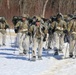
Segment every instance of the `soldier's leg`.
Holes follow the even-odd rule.
[[[74,50],[74,55],[76,58],[76,40],[75,38]]]
[[[59,34],[55,32],[54,35],[54,55],[58,55],[59,43]]]
[[[41,39],[39,40],[38,41],[38,59],[41,60],[42,58],[42,49],[43,45],[42,47],[43,43],[43,40]]]
[[[51,34],[50,36],[49,34],[48,41],[48,49],[51,49],[50,45],[51,47],[52,37]]]
[[[45,45],[45,48],[48,49],[48,45],[49,39],[48,41],[49,34],[47,34]],[[42,48],[43,46],[43,40],[42,42]],[[42,39],[43,39],[43,38],[42,37]],[[51,47],[50,48],[51,50]]]
[[[23,54],[23,45],[22,47],[23,43],[23,38],[22,33],[19,33],[19,53],[22,54]]]
[[[2,34],[2,45],[5,45],[6,41],[6,34]]]
[[[0,31],[0,47],[2,44],[2,33]]]
[[[32,60],[34,60],[35,62],[36,58],[36,53],[38,46],[37,38],[33,38],[33,46],[32,50],[33,48],[32,53]]]
[[[30,44],[29,40],[29,36],[27,35],[25,35],[23,43],[23,47],[24,51],[23,50],[24,54],[27,54],[29,51],[29,42]]]
[[[69,57],[73,57],[73,53],[75,40],[74,41],[72,37],[70,37],[69,49]]]
[[[54,33],[52,36],[52,49],[54,49],[55,42]]]
[[[59,37],[59,51],[62,51],[64,43],[64,34],[61,34]]]
[[[31,36],[29,36],[29,43],[31,44],[32,43],[31,40]]]
[[[53,46],[54,36],[52,33],[51,38],[51,47],[53,50],[54,44]]]
[[[19,33],[17,33],[15,42],[15,46],[19,47]]]

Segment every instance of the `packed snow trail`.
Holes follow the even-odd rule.
[[[55,64],[54,60],[53,62],[54,58],[52,54],[48,55],[51,56],[49,60],[47,57],[49,56],[47,56],[47,52],[45,50],[43,53],[43,60],[38,60],[35,62],[31,62],[33,61],[28,60],[29,56],[21,56],[17,55],[19,54],[18,48],[17,48],[14,46],[15,42],[14,44],[15,38],[15,36],[12,32],[14,31],[11,31],[11,35],[8,34],[10,33],[8,33],[6,41],[6,46],[1,46],[0,49],[0,75],[35,75],[39,74],[39,75],[43,72],[49,69],[50,69],[51,63],[53,67],[54,63]]]
[[[35,62],[30,61],[26,58],[29,58],[25,56],[20,56],[16,55],[18,54],[18,51],[16,50],[14,55],[13,51],[14,49],[10,47],[9,48],[7,47],[2,47],[0,50],[0,75],[38,75],[36,74],[40,75],[40,73],[47,71],[51,68],[49,67],[53,67],[55,63],[58,63],[54,61],[56,61],[56,59],[52,57],[51,56],[49,60],[47,57],[43,57],[43,60],[38,60]]]
[[[49,69],[48,71],[41,74],[42,75],[57,75],[57,72],[58,74],[61,69],[69,64],[70,61],[70,63],[72,62],[68,59],[64,59],[60,61],[59,61],[55,64],[54,65],[51,69],[50,67],[50,71]],[[62,75],[62,74],[61,73],[61,75]],[[65,74],[64,73],[64,75],[65,75]]]

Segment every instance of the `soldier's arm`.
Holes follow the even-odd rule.
[[[74,20],[72,23],[72,34],[75,34],[76,36],[76,22]]]
[[[68,34],[68,26],[66,22],[64,20],[63,23],[63,32],[66,34]]]
[[[32,32],[34,28],[34,25],[31,25],[29,28],[29,32]]]
[[[5,21],[5,29],[10,28],[10,27],[6,20]]]
[[[54,28],[56,24],[56,22],[52,22],[51,27],[51,29],[55,29]]]
[[[16,29],[20,24],[20,22],[17,22],[17,24],[15,26]]]
[[[57,25],[58,23],[57,22],[53,22],[52,25],[52,32],[54,33],[57,29],[58,26]]]
[[[72,31],[73,26],[73,22],[71,20],[68,24],[67,31],[68,29],[68,32]]]
[[[40,32],[43,36],[44,32],[45,27],[42,25],[40,25]]]
[[[63,25],[64,30],[67,30],[67,24],[64,20]]]
[[[48,32],[48,26],[46,24],[44,32],[46,35]]]

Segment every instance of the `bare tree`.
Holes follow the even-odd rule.
[[[42,16],[45,17],[45,13],[47,4],[49,0],[46,0],[43,8],[43,12]]]
[[[9,0],[7,0],[7,5],[9,10],[10,8]]]

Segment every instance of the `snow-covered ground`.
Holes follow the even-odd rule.
[[[54,56],[53,53],[52,49],[48,54],[47,51],[43,51],[43,60],[38,60],[34,62],[29,60],[27,59],[29,59],[29,55],[25,56],[19,56],[18,48],[17,48],[14,46],[15,42],[14,44],[15,39],[15,35],[9,33],[7,33],[11,35],[7,35],[6,46],[1,46],[0,49],[0,75],[76,75],[76,70],[75,72],[76,68],[76,59],[62,59],[63,54],[58,55],[60,56]],[[9,30],[12,32],[14,32],[13,30]],[[7,32],[9,32],[9,31],[8,29]]]

